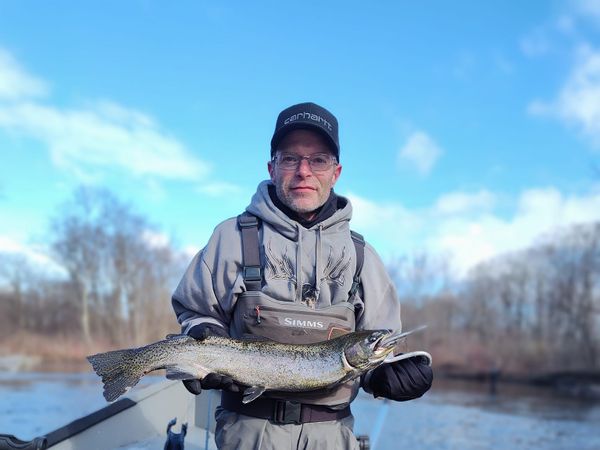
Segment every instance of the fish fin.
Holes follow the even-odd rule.
[[[265,392],[266,388],[263,386],[253,386],[244,390],[243,395],[242,403],[246,404],[251,402],[257,398]]]
[[[110,402],[115,400],[132,387],[136,385],[145,373],[144,369],[135,364],[131,364],[131,360],[137,355],[137,349],[125,349],[96,354],[86,357],[99,377],[101,377],[104,384],[104,389],[103,394],[106,400]]]
[[[353,372],[349,372],[342,378],[337,382],[336,381],[335,386],[337,386],[353,379],[358,377],[360,374],[361,373],[357,372],[351,371]]]

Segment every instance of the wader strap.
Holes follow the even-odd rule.
[[[247,291],[260,291],[262,283],[262,270],[260,260],[260,251],[258,227],[259,227],[259,221],[257,217],[245,211],[236,218],[241,231],[242,245],[243,278]]]
[[[353,241],[355,247],[357,260],[356,263],[356,270],[353,278],[353,282],[349,294],[349,298],[355,295],[359,287],[360,283],[360,277],[362,270],[364,262],[364,254],[365,242],[364,237],[360,234],[356,232],[351,230],[351,237]]]
[[[260,254],[259,235],[258,228],[260,224],[257,217],[245,211],[236,218],[241,231],[242,246],[243,277],[247,291],[260,291],[262,284],[262,268],[260,260]],[[349,294],[349,299],[357,293],[360,283],[360,277],[364,262],[364,254],[365,242],[364,238],[361,234],[351,230],[351,237],[355,247],[356,253],[356,270],[353,278],[353,282]]]
[[[267,419],[276,424],[297,424],[338,420],[348,417],[351,413],[349,405],[342,409],[333,409],[329,407],[321,405],[312,405],[289,401],[266,398],[258,398],[247,404],[242,403],[242,394],[223,391],[222,393],[221,406],[225,409],[244,415],[258,418]]]

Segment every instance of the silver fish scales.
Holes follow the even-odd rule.
[[[367,371],[383,363],[392,353],[397,342],[411,332],[400,333],[389,330],[356,331],[327,341],[311,344],[283,344],[272,341],[254,340],[241,340],[211,335],[200,341],[185,335],[175,335],[143,347],[119,350],[88,356],[89,361],[104,383],[104,396],[107,401],[114,401],[137,383],[145,374],[158,369],[166,369],[168,379],[200,379],[213,372],[228,376],[238,383],[249,387],[244,393],[244,402],[250,402],[267,390],[294,392],[310,391],[327,388],[358,377]]]

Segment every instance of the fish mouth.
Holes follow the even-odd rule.
[[[382,337],[377,341],[376,346],[377,350],[381,349],[381,351],[392,349],[396,346],[398,342],[413,333],[422,330],[426,328],[426,325],[423,325],[408,331],[404,332],[395,332],[391,331],[388,335]]]
[[[383,345],[382,342],[385,338],[386,337],[380,337],[375,343],[373,347],[373,358],[377,360],[385,359],[388,355],[392,351],[394,347],[393,345],[391,346]]]

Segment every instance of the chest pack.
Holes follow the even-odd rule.
[[[263,280],[263,270],[260,259],[259,229],[260,223],[259,219],[255,216],[245,211],[237,217],[238,225],[241,231],[242,245],[243,278],[247,291],[260,291]],[[348,294],[349,299],[353,297],[358,291],[360,284],[360,277],[364,262],[364,254],[365,242],[364,238],[361,234],[351,230],[351,237],[355,248],[356,256],[356,267],[351,288]]]
[[[346,301],[327,306],[312,308],[303,303],[273,299],[261,290],[264,280],[264,274],[260,256],[259,228],[261,224],[257,217],[246,212],[238,216],[237,221],[241,231],[243,276],[246,290],[239,295],[234,309],[230,331],[231,336],[238,338],[257,336],[285,343],[309,344],[333,338],[339,335],[355,330],[356,317],[352,300],[359,290],[361,273],[364,262],[365,239],[359,233],[351,232],[352,241],[356,250],[356,267],[351,286]],[[263,395],[286,402],[290,401],[313,405],[347,405],[357,395],[359,380],[351,380],[324,392],[318,391],[299,393],[287,392],[283,393],[271,392]]]

